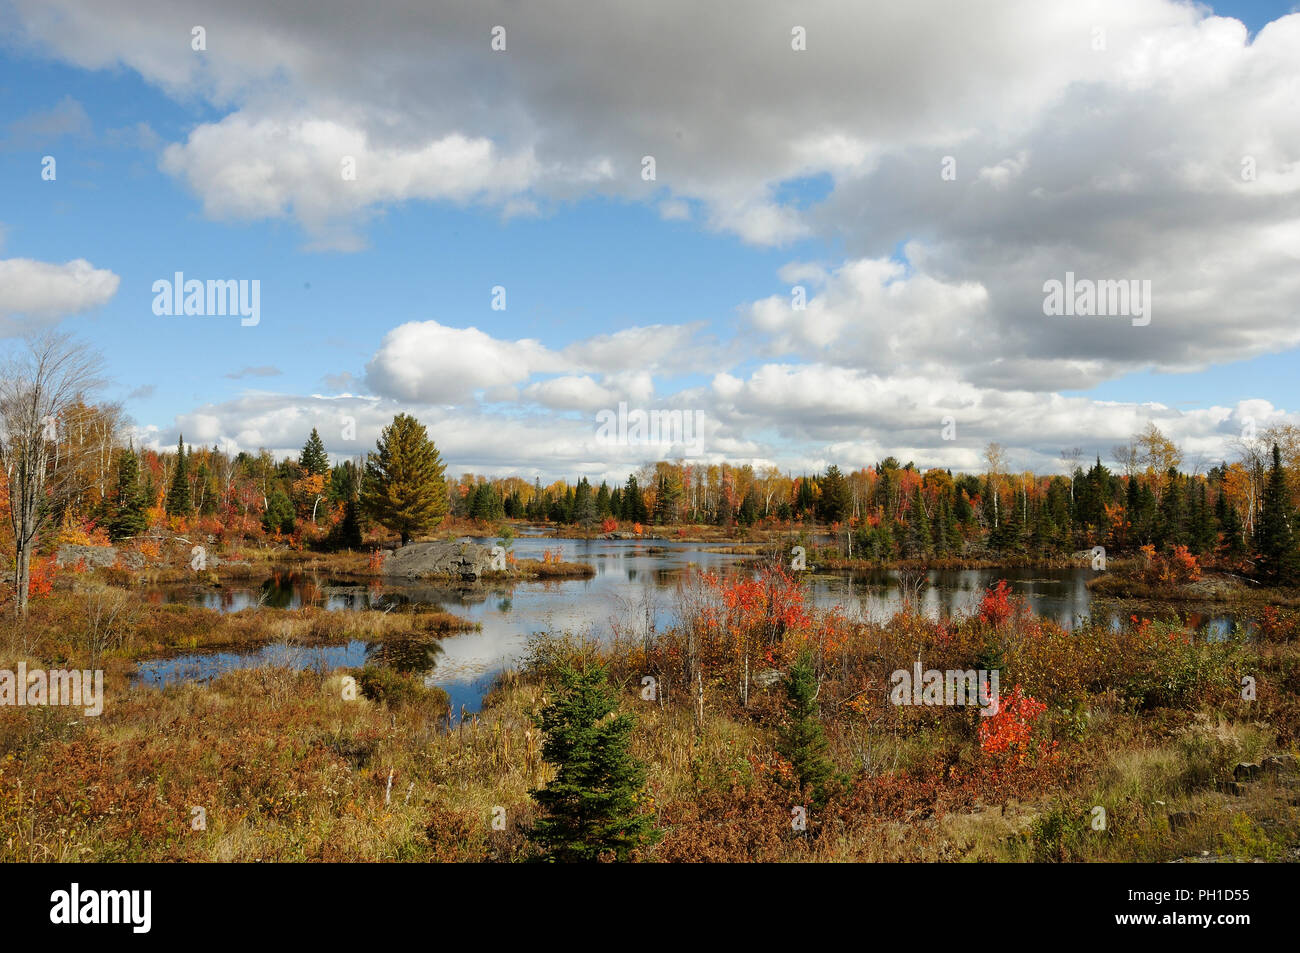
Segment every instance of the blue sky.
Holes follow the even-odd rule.
[[[859,466],[889,451],[957,466],[976,459],[985,439],[1015,447],[1025,465],[1044,466],[1086,403],[1167,404],[1167,429],[1209,453],[1236,424],[1180,416],[1183,410],[1265,400],[1276,416],[1298,407],[1295,342],[1269,336],[1293,304],[1244,297],[1226,286],[1199,288],[1231,323],[1238,309],[1261,326],[1239,340],[1209,341],[1191,311],[1168,347],[1043,339],[1011,329],[1027,310],[1003,289],[1040,279],[1001,264],[971,228],[880,180],[881,156],[973,150],[984,183],[999,157],[1027,156],[1032,176],[1053,101],[1080,84],[1094,83],[1118,113],[1139,107],[1121,83],[1082,60],[1076,77],[1039,64],[1042,97],[1020,114],[975,115],[958,100],[922,120],[871,104],[868,118],[830,110],[804,142],[772,132],[807,108],[798,95],[771,114],[737,105],[737,129],[709,146],[713,119],[685,115],[707,93],[656,92],[641,123],[634,102],[591,106],[506,85],[498,102],[471,67],[445,87],[448,102],[481,91],[484,110],[422,101],[418,87],[385,108],[382,96],[342,92],[300,65],[305,55],[331,56],[329,27],[303,28],[303,56],[250,69],[221,37],[262,27],[256,5],[232,13],[229,27],[209,16],[207,59],[129,25],[149,4],[114,3],[117,32],[101,29],[92,4],[58,0],[63,26],[52,26],[38,4],[0,0],[0,259],[60,264],[81,258],[118,278],[117,290],[103,304],[55,315],[10,314],[14,327],[59,324],[103,350],[118,398],[149,441],[169,445],[189,418],[246,450],[241,428],[279,450],[295,446],[322,411],[312,395],[361,394],[375,402],[362,442],[385,416],[407,405],[444,424],[453,465],[468,469],[615,472],[639,461],[636,449],[604,456],[572,441],[586,432],[602,398],[538,399],[528,388],[555,377],[614,399],[701,407],[718,421],[713,456],[801,468],[836,459]],[[272,121],[292,130],[298,114],[364,130],[372,145],[387,135],[395,152],[455,134],[492,143],[494,159],[525,149],[538,166],[525,186],[468,186],[448,200],[414,190],[355,203],[280,184],[284,204],[260,214],[230,194],[255,173],[224,174],[219,142],[190,136],[248,119],[248,142]],[[180,270],[188,277],[260,279],[262,322],[245,329],[235,317],[155,317],[151,284]],[[545,348],[498,381],[471,377],[456,397],[437,382],[458,370],[439,327],[483,331],[508,364],[525,338]],[[890,279],[865,292],[851,263],[890,259],[909,263],[896,297],[912,308],[957,308],[916,324],[873,308],[856,324],[854,301],[889,295]],[[968,364],[943,352],[962,313],[950,300],[975,283],[989,292],[963,299],[1024,354],[988,349]],[[1206,33],[1173,5],[1150,0],[1131,24],[1104,2],[1114,58],[1164,29]],[[634,345],[610,359],[573,357],[593,338],[655,326],[677,329],[680,345],[645,357],[653,390],[638,382]],[[917,379],[953,385],[933,398],[934,408],[980,406],[959,446],[945,445],[914,417]],[[1124,224],[1101,220],[1097,248],[1066,238],[1080,262],[1139,263],[1161,275],[1169,264],[1144,247],[1122,257],[1104,237]],[[808,321],[838,320],[840,338],[827,339],[771,314],[801,281],[820,303]],[[571,171],[612,155],[614,166],[643,150],[660,152],[661,181],[648,183]],[[409,322],[436,322],[433,349],[416,369],[401,368],[392,329]],[[1289,3],[1241,2],[1214,5],[1255,34],[1293,8]],[[547,439],[511,453],[509,426],[484,439],[457,437],[452,418],[490,433],[501,421],[516,420]],[[773,365],[826,385],[817,397],[769,399]],[[1109,447],[1119,424],[1101,419],[1075,436],[1090,448]],[[1287,229],[1294,192],[1286,191],[1258,229]],[[1210,96],[1262,99],[1229,76]],[[860,384],[864,389],[858,423],[838,401]],[[1186,223],[1171,226],[1170,243],[1204,244]],[[239,163],[277,162],[273,139],[266,155],[234,151]],[[1015,364],[1013,384],[994,383],[991,364]],[[1172,103],[1184,76],[1152,79]],[[525,51],[514,54],[533,72],[553,68]],[[39,177],[44,155],[57,158],[57,180]],[[495,285],[507,288],[506,311],[489,307]],[[898,91],[875,86],[858,98],[891,100]],[[286,403],[239,403],[251,393],[276,395]],[[910,255],[903,250],[915,235],[938,236]],[[1181,322],[1182,293],[1160,315]],[[649,55],[641,85],[662,83]],[[1290,129],[1265,145],[1295,144],[1293,110]],[[406,51],[392,57],[393,76],[404,75]],[[279,413],[293,421],[279,429],[260,417]],[[357,452],[334,439],[321,429],[333,453]],[[875,412],[888,393],[897,419]],[[1249,228],[1254,211],[1225,217]],[[1014,239],[1036,248],[1033,227]],[[987,408],[1015,405],[1001,422]],[[1271,131],[1274,117],[1262,113],[1252,121]],[[535,458],[564,443],[552,463]],[[1025,418],[1048,406],[1051,421]],[[984,82],[982,59],[968,68]]]

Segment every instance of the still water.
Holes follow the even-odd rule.
[[[282,573],[258,585],[211,588],[175,586],[151,590],[149,597],[161,602],[182,602],[226,612],[258,607],[264,612],[314,605],[337,611],[399,610],[404,605],[436,606],[480,624],[479,630],[457,634],[431,646],[395,647],[356,640],[328,647],[267,646],[254,651],[197,653],[142,662],[137,678],[156,686],[180,680],[210,678],[227,669],[275,664],[332,668],[360,666],[370,659],[426,673],[426,680],[449,692],[455,710],[477,711],[495,675],[522,658],[530,636],[543,631],[605,637],[616,629],[637,635],[673,625],[676,589],[697,569],[744,571],[747,557],[706,552],[703,544],[656,540],[555,540],[524,536],[515,540],[514,551],[519,558],[541,558],[544,550],[558,551],[562,559],[592,563],[597,573],[590,579],[521,583],[502,587],[450,588],[394,581],[370,584],[332,581],[327,577]],[[1093,608],[1086,582],[1095,574],[1089,568],[934,571],[921,604],[930,615],[958,615],[974,611],[987,587],[1003,577],[1033,612],[1071,628],[1091,613],[1099,620],[1115,626],[1122,620],[1119,609]],[[850,617],[885,620],[901,608],[902,596],[895,572],[813,574],[807,581],[808,599],[818,607],[842,606]],[[1184,614],[1185,622],[1210,638],[1223,637],[1235,623],[1232,614]]]

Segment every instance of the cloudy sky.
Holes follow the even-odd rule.
[[[703,458],[807,470],[868,465],[889,454],[923,464],[976,469],[988,440],[1004,443],[1012,466],[1057,472],[1066,447],[1102,455],[1153,420],[1206,467],[1225,457],[1241,428],[1300,416],[1300,17],[1289,2],[1126,0],[905,2],[470,2],[301,0],[0,0],[0,348],[44,326],[71,330],[100,348],[140,441],[296,451],[313,425],[336,456],[362,453],[398,409],[426,422],[453,471],[619,479],[660,451],[600,440],[596,415],[606,409],[678,409],[704,414]],[[1149,323],[1102,315],[1045,315],[1044,284],[1072,272],[1080,279],[1150,282]],[[184,278],[259,281],[260,317],[154,314],[155,281]]]

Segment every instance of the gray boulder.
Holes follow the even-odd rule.
[[[88,568],[112,567],[117,561],[117,550],[111,546],[98,546],[63,544],[58,547],[56,554],[56,562],[59,567],[74,566],[83,559]]]
[[[491,568],[491,548],[469,541],[452,542],[416,542],[397,549],[383,559],[382,573],[387,576],[411,578],[442,577],[470,581],[477,580]]]

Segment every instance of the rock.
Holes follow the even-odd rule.
[[[758,671],[753,677],[754,683],[760,687],[767,688],[779,683],[783,679],[783,675],[779,670],[772,668]]]
[[[1262,777],[1263,769],[1259,763],[1249,763],[1243,762],[1237,764],[1233,772],[1234,780],[1241,782],[1246,781],[1254,781]]]
[[[117,550],[111,546],[97,546],[65,544],[59,546],[56,555],[56,562],[59,567],[73,566],[84,560],[86,566],[90,568],[109,567],[114,565],[117,561]]]
[[[383,560],[382,571],[383,575],[407,578],[442,577],[471,581],[477,580],[491,568],[491,548],[468,541],[453,542],[427,542],[411,543],[394,551]]]

